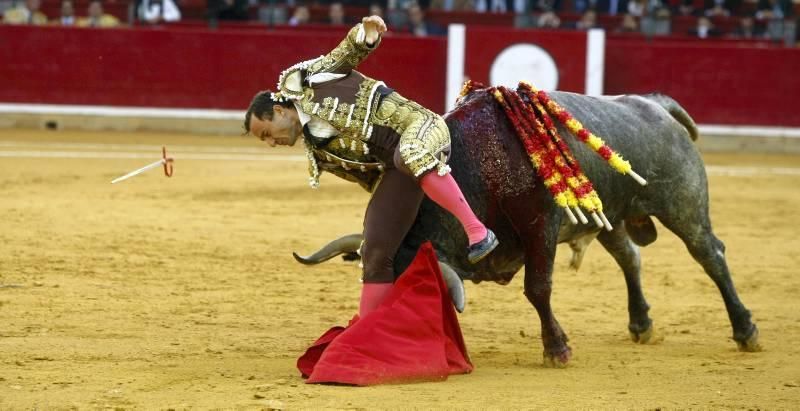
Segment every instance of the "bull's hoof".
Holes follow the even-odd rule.
[[[567,347],[565,351],[557,354],[549,353],[545,351],[543,355],[543,363],[544,367],[551,368],[565,368],[567,365],[571,357],[571,350]]]
[[[629,327],[629,334],[632,341],[639,344],[656,344],[661,343],[664,339],[664,335],[656,331],[651,322],[646,329],[642,330],[637,330]]]
[[[642,324],[630,323],[628,327],[631,340],[636,343],[643,344],[655,344],[663,341],[664,337],[655,331],[652,320],[646,319]]]
[[[652,325],[645,330],[641,332],[632,331],[632,330],[629,331],[631,339],[634,343],[645,344],[649,343],[653,335],[653,329]]]
[[[736,341],[738,346],[739,351],[744,352],[759,352],[763,350],[758,341],[759,333],[757,328],[754,324],[749,336],[742,341]]]

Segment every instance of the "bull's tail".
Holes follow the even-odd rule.
[[[691,117],[675,100],[668,96],[658,93],[655,93],[644,96],[660,105],[670,113],[670,115],[686,128],[692,140],[696,141],[699,135],[696,123],[694,121]]]

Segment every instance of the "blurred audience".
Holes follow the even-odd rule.
[[[288,24],[291,26],[298,26],[308,24],[310,21],[310,12],[308,6],[304,5],[298,5],[295,9],[291,18],[289,19]]]
[[[531,11],[538,12],[546,12],[551,11],[556,12],[560,12],[562,7],[562,0],[530,0],[532,4]]]
[[[138,7],[138,17],[140,21],[149,24],[159,24],[163,22],[170,22],[179,21],[181,18],[180,10],[173,0],[142,0]]]
[[[268,25],[277,25],[288,24],[290,7],[297,6],[295,7],[305,6],[304,2],[292,0],[248,0],[248,4],[251,5],[258,4],[257,15],[258,21]]]
[[[474,10],[478,12],[504,13],[513,12],[519,14],[525,11],[525,1],[505,0],[474,0]]]
[[[715,27],[709,17],[702,16],[697,19],[696,27],[690,30],[689,34],[697,37],[703,39],[719,36],[721,34]]]
[[[387,0],[385,10],[386,22],[389,27],[407,27],[408,23],[408,8],[412,3],[416,3],[416,0]]]
[[[792,17],[794,13],[792,0],[759,0],[757,6],[757,10],[755,15],[756,19],[762,20],[783,19]]]
[[[732,15],[734,11],[738,10],[740,6],[740,0],[705,0],[703,14],[709,17],[727,17]]]
[[[625,13],[619,25],[613,30],[618,33],[636,33],[640,32],[639,24],[637,19],[635,16]]]
[[[572,11],[578,14],[582,14],[583,13],[590,8],[593,7],[593,2],[596,2],[596,0],[572,0],[573,9]]]
[[[759,38],[763,37],[763,32],[756,27],[754,18],[751,16],[744,16],[739,19],[739,24],[737,28],[731,33],[731,37],[743,39],[752,39]]]
[[[474,0],[431,0],[430,5],[430,9],[434,10],[453,11],[475,11]]]
[[[348,24],[343,3],[338,1],[330,3],[328,11],[328,24],[333,25],[344,25]]]
[[[445,35],[447,30],[427,20],[425,16],[425,12],[419,4],[414,3],[408,6],[408,29],[407,31],[418,37],[433,36]]]
[[[594,8],[599,14],[618,15],[624,14],[628,12],[628,0],[598,0],[595,4]]]
[[[116,17],[109,14],[105,14],[103,8],[101,0],[91,0],[87,9],[87,17],[78,19],[76,25],[82,27],[95,27],[106,28],[119,26],[119,21]]]
[[[695,15],[697,11],[694,5],[694,0],[678,0],[674,3],[673,14],[683,16],[690,16]]]
[[[639,20],[640,31],[647,36],[665,36],[671,34],[671,19],[672,11],[668,8],[666,3],[659,0],[632,0],[629,3],[629,13]]]
[[[534,27],[544,29],[570,28],[580,30],[604,27],[616,33],[642,33],[647,36],[670,34],[673,23],[679,32],[686,33],[689,16],[697,16],[696,23],[688,32],[691,36],[703,39],[724,36],[739,39],[761,39],[782,40],[788,45],[793,45],[795,39],[794,0],[705,0],[701,3],[696,0],[573,0],[569,3],[558,0],[346,0],[315,0],[311,8],[299,0],[206,0],[207,16],[213,27],[217,20],[248,20],[250,7],[259,6],[259,19],[263,21],[260,10],[268,4],[271,8],[280,8],[284,13],[281,22],[271,17],[270,24],[304,25],[324,18],[324,9],[319,5],[327,3],[327,22],[332,25],[352,25],[347,13],[359,9],[360,14],[385,16],[389,26],[416,36],[438,36],[447,34],[446,28],[429,21],[425,12],[428,8],[437,10],[437,20],[446,17],[442,12],[482,12],[513,13],[513,27]],[[104,0],[90,0],[86,18],[75,17],[75,0],[60,0],[60,17],[50,21],[53,25],[70,26],[111,27],[120,25],[118,18],[103,11]],[[135,15],[142,23],[155,24],[180,20],[181,12],[176,3],[187,0],[131,0],[136,2]],[[47,19],[41,8],[41,0],[16,0],[18,4],[3,13],[2,21],[7,24],[45,24]],[[559,14],[563,4],[572,5],[579,14]],[[743,1],[758,1],[755,11],[745,5]],[[672,18],[673,14],[683,20],[675,22]],[[291,18],[287,18],[286,13],[292,11]],[[458,21],[457,14],[451,19]],[[186,12],[196,16],[196,12]]]
[[[6,24],[21,24],[44,25],[48,23],[48,19],[46,15],[40,11],[41,5],[41,0],[25,0],[24,3],[18,4],[16,7],[6,10],[3,16],[3,22]]]
[[[580,20],[575,23],[574,28],[578,30],[588,30],[594,28],[598,28],[597,16],[597,12],[592,9],[587,9],[583,14]]]
[[[630,0],[628,3],[627,13],[636,17],[640,17],[644,16],[647,10],[647,4],[648,0]]]
[[[239,21],[248,20],[249,16],[248,9],[248,0],[207,0],[207,7],[208,17],[213,20],[241,20]]]
[[[643,17],[648,16],[659,19],[668,18],[671,16],[671,12],[668,6],[668,4],[661,0],[629,0],[627,8],[627,12],[637,17]]]
[[[64,0],[61,2],[60,15],[59,19],[54,21],[53,23],[58,25],[67,26],[72,26],[76,24],[76,19],[74,11],[74,5],[72,0]]]
[[[555,12],[551,11],[547,11],[539,15],[536,22],[536,27],[544,29],[557,29],[561,27],[561,20]]]
[[[385,17],[384,13],[384,9],[381,3],[375,2],[373,2],[369,4],[367,16],[372,16],[374,15],[383,18]]]
[[[755,12],[756,23],[759,28],[763,28],[766,38],[777,41],[782,39],[786,45],[794,45],[796,34],[796,22],[792,19],[794,12],[792,0],[759,0],[756,13]]]

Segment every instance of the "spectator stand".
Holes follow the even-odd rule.
[[[130,2],[127,0],[103,0],[103,7],[104,13],[112,15],[117,18],[120,22],[130,22],[129,12]],[[61,13],[61,0],[43,0],[41,6],[40,11],[46,15],[50,21],[57,20]],[[86,17],[90,0],[73,0],[73,4],[76,16],[82,17]]]
[[[249,21],[216,21],[208,19],[208,0],[176,0],[182,15],[181,21],[160,25],[156,27],[196,28],[260,30],[266,27],[276,30],[295,30],[299,28],[310,31],[340,31],[344,28],[327,25],[328,7],[324,5],[309,5],[310,23],[296,27],[287,25],[288,16],[292,15],[294,9],[277,0],[263,0],[248,7]],[[429,21],[443,27],[453,23],[477,26],[508,27],[530,27],[530,18],[521,18],[513,13],[482,13],[467,11],[428,10],[425,15]],[[785,19],[766,21],[755,20],[759,31],[765,33],[769,40],[792,46],[796,39],[796,19],[800,12],[800,0],[793,0],[794,14]],[[696,14],[702,13],[704,0],[691,0],[696,15],[684,15],[674,12],[669,20],[666,32],[675,41],[686,41],[697,37],[689,34],[697,25],[698,18]],[[715,16],[710,18],[718,33],[716,38],[730,38],[739,27],[741,16],[753,16],[757,8],[757,0],[744,0],[738,10],[733,10],[730,16]],[[121,21],[136,25],[134,9],[137,0],[103,0],[104,12],[114,16]],[[572,27],[581,18],[581,14],[573,12],[572,0],[564,0],[561,5],[562,10],[557,13],[564,27]],[[599,14],[597,23],[611,35],[620,24],[623,15],[609,15]],[[57,19],[60,13],[60,0],[43,0],[41,10],[51,20]],[[345,14],[352,22],[369,13],[367,7],[345,6]],[[77,16],[85,16],[90,0],[73,0]],[[664,0],[675,11],[680,0]],[[645,24],[642,30],[647,34],[652,34],[651,27]],[[741,39],[749,43],[765,41],[760,39]],[[627,37],[638,38],[637,33],[629,33]]]

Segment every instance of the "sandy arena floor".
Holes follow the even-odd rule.
[[[304,384],[295,367],[296,357],[330,325],[345,323],[356,311],[360,286],[357,266],[339,260],[307,269],[294,262],[290,251],[308,252],[333,237],[359,230],[368,194],[327,174],[319,191],[308,189],[305,160],[299,149],[268,149],[252,139],[140,134],[50,132],[0,129],[0,409],[175,408],[373,409],[377,408],[542,409],[664,409],[707,408],[800,409],[800,287],[797,216],[800,199],[800,157],[708,155],[714,229],[727,246],[728,260],[740,295],[760,328],[763,353],[739,353],[732,339],[730,326],[718,291],[676,237],[659,225],[659,241],[643,250],[643,281],[655,326],[663,341],[654,345],[635,345],[628,338],[625,284],[621,272],[599,244],[592,244],[579,273],[568,270],[569,249],[562,244],[557,257],[553,300],[555,313],[570,338],[574,357],[567,369],[543,369],[538,316],[522,294],[522,273],[509,286],[467,284],[468,306],[459,319],[476,371],[441,382],[361,388]],[[166,180],[157,170],[117,185],[109,184],[110,179],[158,159],[160,144],[166,144],[177,158],[175,177]]]

